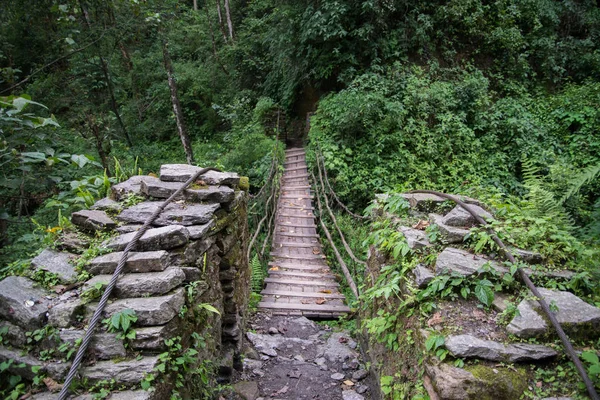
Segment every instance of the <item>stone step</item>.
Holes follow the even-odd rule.
[[[161,166],[160,173],[160,180],[167,182],[185,182],[202,168],[185,164],[166,164]],[[239,175],[236,173],[223,172],[209,171],[199,177],[198,180],[204,182],[205,185],[210,185],[236,187],[238,186],[240,179]]]
[[[178,225],[171,225],[158,228],[148,229],[140,239],[134,248],[139,251],[150,250],[167,250],[181,246],[187,243],[189,238],[189,232],[185,227]],[[119,251],[124,249],[138,232],[132,232],[130,233],[121,235],[105,243],[105,246],[111,249]]]
[[[107,214],[105,211],[97,210],[83,210],[72,213],[71,217],[71,222],[75,225],[79,226],[80,228],[89,232],[104,231],[109,231],[115,229],[117,225]]]
[[[269,289],[265,289],[261,291],[261,295],[278,296],[283,296],[303,298],[314,298],[337,299],[345,299],[345,296],[339,293],[330,293],[308,292],[298,292],[282,291]]]
[[[108,305],[105,310],[105,314],[110,316],[125,309],[132,309],[136,314],[138,318],[135,326],[149,326],[164,325],[173,319],[179,312],[185,301],[183,288],[180,288],[167,295],[157,297],[141,298],[119,299]]]
[[[235,193],[232,188],[225,186],[209,186],[197,187],[197,185],[190,185],[178,198],[193,202],[229,203],[234,199]],[[141,190],[145,195],[157,198],[168,198],[182,186],[182,182],[164,182],[157,178],[149,180],[144,180],[141,184]]]
[[[145,327],[135,327],[136,335],[135,339],[131,340],[131,347],[136,350],[147,351],[161,351],[166,350],[165,340],[177,336],[177,329],[178,325],[173,323],[169,323],[165,325]]]
[[[169,260],[169,253],[163,250],[158,251],[138,252],[130,252],[124,268],[124,272],[132,272],[137,273],[162,271],[167,267]],[[93,259],[85,268],[91,275],[110,274],[114,273],[117,265],[122,256],[123,252],[113,252]]]
[[[81,375],[86,378],[91,382],[105,381],[109,382],[114,381],[115,384],[125,384],[130,385],[139,384],[144,378],[148,374],[152,373],[160,361],[158,356],[144,356],[139,358],[117,362],[111,361],[100,361],[91,366],[85,367],[81,369]]]
[[[124,346],[123,341],[116,338],[116,334],[110,333],[96,332],[93,336],[88,351],[94,354],[94,356],[100,359],[105,360],[113,358],[122,358],[126,356],[126,350]],[[85,334],[85,330],[73,329],[64,329],[59,332],[60,339],[64,342],[74,344],[78,339],[82,339]]]
[[[265,278],[264,283],[272,283],[281,285],[300,286],[328,287],[326,288],[332,287],[336,288],[340,286],[337,282],[321,281],[307,281],[295,279],[276,278],[268,277],[270,278]]]
[[[153,223],[153,225],[161,226],[178,225],[182,225],[186,226],[193,225],[202,225],[211,221],[215,212],[221,206],[218,204],[190,204],[170,203]],[[162,205],[163,201],[149,201],[138,204],[123,211],[117,218],[118,219],[127,223],[143,223]]]
[[[279,310],[292,310],[305,311],[317,313],[347,313],[351,311],[350,307],[344,306],[339,306],[324,304],[321,305],[317,304],[287,303],[281,303],[261,302],[257,305],[259,309]]]
[[[64,252],[60,252],[49,249],[45,249],[31,261],[31,265],[36,269],[50,272],[56,274],[62,283],[74,282],[77,278],[77,273],[74,264],[70,263],[75,259],[76,256],[72,254]]]
[[[0,316],[4,319],[10,321],[19,326],[32,331],[40,327],[44,324],[50,303],[47,297],[51,294],[46,289],[41,288],[33,281],[25,277],[9,276],[0,281]]]
[[[127,274],[120,276],[112,293],[115,298],[132,298],[150,296],[162,295],[169,292],[183,283],[185,279],[185,274],[181,268],[171,267],[159,272],[147,272],[143,273]],[[99,284],[105,287],[111,279],[112,275],[97,275],[85,283],[84,287],[84,291],[95,287]]]

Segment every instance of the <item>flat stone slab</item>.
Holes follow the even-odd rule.
[[[167,250],[181,246],[188,242],[189,234],[185,227],[178,225],[171,225],[158,228],[149,229],[139,240],[134,249],[140,251],[149,250],[147,251],[158,250]],[[116,250],[123,250],[135,236],[138,232],[132,232],[117,237],[105,243],[106,247]]]
[[[9,321],[28,330],[33,330],[41,327],[46,318],[46,314],[50,301],[46,298],[50,293],[42,288],[34,287],[34,282],[27,278],[15,276],[10,276],[0,281],[0,316]]]
[[[129,178],[128,180],[112,186],[111,189],[113,199],[119,201],[124,199],[130,195],[141,195],[141,182],[147,179],[154,179],[151,176],[137,175]]]
[[[138,318],[135,326],[147,326],[164,325],[173,319],[179,312],[185,301],[183,288],[180,288],[172,293],[164,296],[145,298],[134,298],[117,300],[106,307],[105,314],[110,315],[125,309],[132,309],[136,314]]]
[[[501,273],[509,272],[508,269],[502,266],[498,263],[490,260],[480,255],[476,255],[463,250],[451,247],[447,247],[438,255],[435,267],[435,271],[436,275],[457,273],[456,274],[467,276],[474,274],[478,271],[487,263],[494,269]]]
[[[213,217],[215,211],[220,207],[219,204],[186,204],[170,203],[163,211],[153,223],[153,225],[161,226],[174,225],[182,225],[186,226],[193,225],[202,225],[210,222]],[[122,221],[129,223],[144,223],[158,208],[164,202],[144,202],[123,211],[117,218]]]
[[[177,287],[185,281],[185,273],[179,268],[175,267],[171,267],[159,272],[135,273],[120,276],[113,291],[113,295],[119,298],[127,298],[162,295]],[[111,279],[112,275],[97,275],[85,283],[84,290],[95,287],[99,283],[106,286]]]
[[[140,252],[130,252],[124,268],[124,272],[134,272],[138,273],[163,271],[167,267],[169,260],[169,255],[167,251],[161,250],[156,251]],[[108,274],[114,273],[117,265],[124,252],[114,252],[95,258],[85,267],[88,272],[93,275]]]
[[[126,356],[126,351],[124,346],[122,340],[116,339],[116,334],[112,333],[95,333],[90,343],[90,347],[87,348],[89,352],[98,358],[103,360],[120,357],[121,358]],[[60,339],[64,342],[74,344],[77,339],[82,339],[85,333],[85,330],[65,329],[59,332]]]
[[[420,249],[425,248],[431,246],[431,243],[429,241],[425,232],[420,230],[402,226],[397,229],[402,232],[406,239],[408,244],[411,249]]]
[[[122,211],[123,207],[120,203],[107,197],[99,200],[90,207],[90,209],[95,210],[118,212]]]
[[[117,225],[106,213],[105,211],[97,210],[82,210],[71,214],[71,222],[83,229],[91,232],[102,231],[109,231],[115,229]]]
[[[543,288],[539,288],[540,293],[545,299],[548,304],[555,304],[559,310],[554,314],[558,321],[566,332],[572,335],[577,335],[589,338],[593,337],[597,337],[600,331],[600,309],[585,302],[570,292],[549,290]],[[521,338],[528,338],[540,336],[550,333],[552,329],[546,319],[542,317],[542,312],[538,302],[533,300],[523,300],[517,307],[520,315],[514,317],[507,327],[507,331]]]
[[[452,209],[449,213],[445,215],[442,221],[445,225],[457,227],[465,227],[469,228],[478,225],[476,219],[467,211],[461,206],[457,205],[454,209]],[[469,207],[480,217],[487,221],[493,220],[493,216],[487,211],[478,205],[470,204]]]
[[[419,288],[427,287],[428,283],[436,276],[431,272],[431,270],[421,264],[419,264],[413,269],[413,273],[415,277],[415,282]]]
[[[82,368],[82,375],[93,382],[104,380],[109,381],[114,379],[116,383],[131,384],[137,384],[143,379],[145,375],[151,373],[155,367],[159,362],[158,356],[147,356],[140,359],[129,360],[120,362],[106,361],[101,361],[92,366]]]
[[[444,242],[449,244],[458,243],[462,243],[469,232],[469,229],[465,229],[457,227],[447,225],[443,222],[445,217],[437,214],[430,214],[429,219],[430,223],[437,225],[440,233]]]
[[[37,269],[47,271],[58,275],[58,276],[62,282],[71,282],[77,279],[77,273],[74,266],[69,261],[75,256],[71,254],[63,252],[58,252],[50,249],[46,249],[31,261],[32,266]]]
[[[399,196],[401,196],[408,201],[411,207],[424,212],[433,210],[447,200],[434,194],[416,193],[412,194],[404,193]]]
[[[75,298],[56,302],[48,312],[48,323],[57,328],[68,328],[77,322],[76,317],[85,313],[85,305],[82,299],[78,297]]]
[[[138,350],[161,351],[165,350],[166,348],[165,340],[176,336],[176,325],[171,323],[166,325],[145,327],[136,327],[136,338],[131,341],[132,348]]]
[[[233,201],[235,193],[232,188],[225,186],[204,186],[200,188],[191,185],[177,197],[192,202],[206,202],[227,203]],[[146,180],[142,182],[141,187],[142,192],[147,195],[156,198],[168,198],[180,188],[182,184],[181,182],[164,182],[157,178],[150,180]]]
[[[206,224],[202,225],[195,225],[187,227],[189,234],[189,238],[192,240],[196,240],[207,236],[210,234],[211,230],[215,225],[215,224],[214,220],[212,220]]]
[[[450,336],[446,338],[445,346],[455,358],[476,358],[499,362],[512,362],[539,361],[555,357],[558,353],[550,347],[540,345],[521,343],[509,344],[507,345],[493,341],[479,339],[470,335],[459,335],[455,336]]]
[[[167,182],[185,182],[202,168],[185,164],[166,164],[161,166],[160,173],[160,180]],[[210,171],[198,177],[198,180],[202,181],[207,185],[221,185],[233,187],[238,186],[240,179],[239,175],[235,173]]]

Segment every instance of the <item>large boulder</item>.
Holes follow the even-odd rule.
[[[0,281],[0,314],[3,318],[29,330],[34,330],[40,328],[45,320],[50,302],[47,298],[51,293],[39,287],[35,287],[35,283],[28,278],[15,276],[10,276]]]
[[[570,292],[549,290],[543,288],[539,288],[540,293],[549,305],[554,305],[559,309],[555,313],[556,318],[566,332],[572,335],[589,338],[598,337],[598,332],[600,332],[600,309],[585,302]],[[537,301],[533,300],[523,300],[518,306],[519,315],[516,315],[506,328],[509,332],[521,338],[528,338],[546,335],[551,332],[551,327],[545,316],[542,316],[543,312]]]
[[[56,274],[63,283],[71,282],[76,280],[77,276],[74,265],[70,262],[74,255],[63,252],[59,252],[49,249],[45,249],[31,261],[32,266],[38,270],[42,270]]]
[[[511,362],[538,361],[555,357],[558,353],[550,347],[540,345],[521,343],[509,344],[507,345],[493,341],[479,339],[470,335],[452,335],[446,338],[445,346],[455,358],[476,358],[500,362]]]
[[[455,243],[462,243],[467,235],[469,234],[469,229],[447,225],[444,222],[444,217],[438,214],[429,214],[429,220],[432,225],[435,224],[438,228],[442,238],[443,242],[450,244]]]
[[[445,225],[457,227],[472,227],[478,225],[478,224],[474,216],[463,208],[462,206],[458,205],[453,209],[449,213],[445,215],[442,221]],[[468,206],[480,217],[487,221],[493,220],[493,216],[487,211],[481,207],[477,205],[472,204]]]

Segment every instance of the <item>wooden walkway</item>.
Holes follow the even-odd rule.
[[[257,308],[281,315],[302,315],[315,318],[336,318],[350,311],[344,303],[345,298],[339,291],[339,285],[326,263],[317,232],[312,203],[313,197],[310,187],[304,149],[300,148],[291,148],[286,151],[286,161],[276,217],[275,233],[273,239],[269,276],[265,279],[266,287],[261,293],[263,297]]]

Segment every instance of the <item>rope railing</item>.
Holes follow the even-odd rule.
[[[453,201],[472,215],[478,223],[486,229],[494,241],[504,253],[508,260],[516,266],[520,277],[525,284],[537,299],[544,313],[551,323],[565,347],[565,351],[575,366],[585,385],[592,400],[600,400],[600,398],[593,384],[572,345],[568,337],[544,298],[522,268],[518,266],[517,262],[509,249],[496,234],[495,232],[480,215],[475,212],[470,206],[454,196],[435,191],[427,190],[415,190],[408,193],[422,193],[431,194]]]
[[[176,191],[158,207],[152,215],[147,219],[124,249],[123,253],[111,278],[88,325],[88,329],[85,334],[60,392],[58,396],[58,400],[64,400],[67,398],[71,384],[76,375],[88,347],[93,337],[94,331],[97,325],[100,320],[105,307],[128,258],[130,252],[137,244],[139,240],[160,214],[164,211],[165,207],[178,197],[184,189],[197,180],[199,176],[209,171],[221,171],[215,168],[203,168],[192,176]]]

